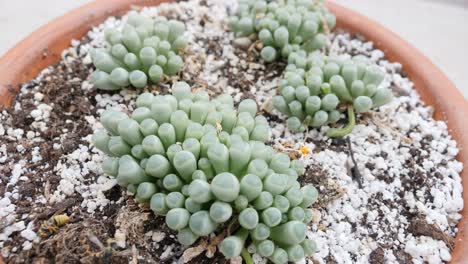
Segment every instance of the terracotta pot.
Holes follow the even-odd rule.
[[[447,77],[423,55],[404,40],[377,23],[359,14],[332,2],[327,2],[327,6],[337,15],[338,26],[351,32],[360,33],[369,40],[373,41],[376,47],[384,51],[390,61],[398,61],[403,65],[403,69],[414,83],[426,104],[434,106],[435,112],[435,118],[446,121],[453,137],[457,141],[460,152],[458,159],[468,166],[468,131],[465,127],[468,123],[468,103]],[[76,9],[40,28],[0,58],[0,106],[8,106],[12,103],[21,83],[31,80],[44,68],[59,61],[61,52],[69,46],[71,40],[81,38],[93,25],[97,25],[111,15],[119,15],[125,12],[133,5],[156,5],[165,1],[161,0],[97,0],[80,8]],[[466,242],[468,234],[468,212],[466,208],[462,210],[463,217],[459,224],[459,232],[455,240],[455,248],[452,254],[452,263],[468,263],[468,246]],[[464,190],[468,190],[468,170],[465,169],[462,174]],[[464,202],[468,205],[468,194],[464,192]]]

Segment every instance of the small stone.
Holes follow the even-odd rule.
[[[31,249],[33,244],[33,243],[29,241],[25,241],[22,246],[23,246],[23,250],[24,250],[26,251]]]
[[[230,264],[240,264],[244,263],[242,261],[242,257],[238,256],[230,259]]]
[[[158,243],[164,239],[166,235],[165,233],[161,232],[154,232],[151,237],[154,242]]]
[[[27,139],[33,139],[35,137],[35,133],[32,131],[28,131],[26,135]]]
[[[321,218],[321,214],[319,210],[315,209],[311,209],[312,215],[312,223],[317,224],[320,222]]]
[[[121,248],[125,248],[126,246],[126,237],[125,233],[121,232],[120,230],[116,230],[115,234],[114,236],[116,245]]]
[[[245,49],[249,48],[252,43],[252,41],[247,37],[243,37],[239,38],[236,38],[233,42],[234,46],[244,49]]]
[[[35,100],[40,102],[41,101],[43,100],[44,96],[45,95],[39,92],[38,92],[34,94],[34,98]]]
[[[31,117],[32,117],[36,120],[40,119],[42,115],[42,111],[38,109],[34,109],[36,110],[32,110],[31,113]]]
[[[26,229],[22,231],[20,232],[22,233],[20,233],[22,237],[30,241],[32,241],[37,238],[37,236],[35,232],[30,229]]]

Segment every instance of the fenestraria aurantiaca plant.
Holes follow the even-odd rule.
[[[106,29],[105,36],[108,45],[106,48],[93,50],[91,54],[92,60],[97,69],[92,76],[92,81],[97,88],[104,90],[117,90],[131,85],[137,88],[142,88],[146,86],[149,81],[157,83],[162,79],[164,75],[174,75],[183,67],[183,59],[178,55],[180,50],[183,50],[187,44],[187,40],[183,35],[185,31],[185,26],[182,22],[175,20],[168,20],[164,17],[158,17],[154,19],[135,13],[129,14],[127,22],[121,31],[115,28]]]
[[[104,172],[116,178],[119,184],[134,193],[137,201],[149,203],[155,214],[164,216],[168,227],[178,232],[178,241],[185,246],[191,245],[200,237],[208,236],[224,223],[236,220],[240,227],[236,233],[225,238],[219,246],[221,252],[229,259],[242,254],[248,262],[245,246],[247,239],[253,243],[258,253],[276,263],[299,260],[315,252],[315,245],[313,241],[306,239],[306,224],[313,218],[309,207],[317,200],[318,191],[311,185],[301,187],[297,179],[305,170],[300,160],[291,160],[287,154],[276,152],[272,147],[265,145],[270,133],[267,120],[262,116],[256,116],[257,106],[255,102],[248,99],[241,102],[236,110],[231,96],[221,95],[212,101],[204,90],[193,93],[187,83],[179,82],[172,87],[172,95],[156,95],[145,93],[139,96],[136,102],[137,107],[130,116],[124,113],[110,109],[102,112],[101,121],[106,130],[95,133],[92,140],[96,147],[109,155],[102,166]]]
[[[239,0],[239,4],[237,14],[231,18],[230,24],[232,29],[235,33],[236,37],[247,37],[256,34],[263,45],[261,52],[262,57],[266,62],[271,62],[279,58],[287,58],[290,53],[299,50],[311,51],[319,49],[326,45],[327,39],[324,32],[330,30],[335,26],[336,20],[335,16],[329,12],[323,4],[323,1],[303,0],[277,0],[273,1]]]
[[[317,52],[308,53],[300,51],[289,54],[288,63],[283,79],[280,83],[278,90],[279,95],[273,98],[273,105],[280,112],[288,116],[287,125],[292,131],[304,131],[308,126],[317,127],[327,124],[334,124],[340,119],[341,111],[347,108],[348,118],[348,123],[345,127],[328,129],[327,135],[331,137],[341,137],[351,132],[355,124],[355,111],[359,113],[367,112],[383,105],[392,100],[393,96],[389,89],[378,87],[385,78],[385,73],[376,65],[372,64],[370,60],[363,56],[358,55],[348,60],[338,56],[328,57]]]

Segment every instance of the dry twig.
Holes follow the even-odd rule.
[[[359,188],[362,188],[362,176],[358,168],[358,165],[354,157],[354,153],[352,147],[352,143],[349,136],[347,137],[346,138],[350,154],[350,156],[354,166],[351,170],[352,172],[352,177],[358,182]]]

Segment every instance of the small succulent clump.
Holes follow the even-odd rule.
[[[92,51],[91,55],[94,66],[98,69],[93,73],[92,81],[97,88],[104,90],[118,90],[131,85],[137,88],[142,88],[146,86],[149,81],[157,83],[166,75],[174,75],[183,67],[183,59],[177,54],[187,46],[187,40],[183,35],[185,31],[185,26],[182,22],[175,20],[168,20],[164,17],[158,17],[154,19],[135,13],[129,14],[127,24],[125,24],[122,30],[110,28],[105,31],[105,38],[109,47],[102,49],[97,49]]]
[[[139,96],[136,102],[137,107],[130,116],[110,108],[102,113],[101,122],[106,130],[94,133],[92,140],[96,147],[110,156],[102,164],[103,172],[116,178],[118,183],[134,194],[137,201],[149,203],[155,214],[164,216],[168,227],[178,232],[178,241],[185,246],[191,245],[200,237],[208,236],[224,223],[237,219],[239,230],[224,239],[219,247],[226,259],[240,256],[247,240],[251,241],[259,254],[278,264],[299,260],[314,253],[316,246],[312,240],[306,239],[307,224],[313,216],[308,208],[317,200],[318,191],[311,185],[301,187],[297,179],[305,170],[300,160],[291,160],[287,154],[277,152],[265,143],[269,138],[270,130],[266,118],[257,114],[257,105],[252,99],[241,101],[236,111],[231,95],[221,95],[212,101],[204,90],[192,93],[187,83],[180,82],[173,85],[171,95],[156,95],[145,93]]]
[[[334,124],[340,119],[342,110],[348,108],[348,124],[342,129],[333,128],[328,130],[328,137],[341,137],[351,132],[355,123],[355,111],[359,113],[368,112],[373,108],[377,108],[391,101],[393,97],[392,92],[386,88],[378,88],[385,77],[385,73],[377,66],[373,64],[366,57],[358,55],[348,60],[338,56],[326,56],[316,52],[308,54],[303,51],[290,53],[288,60],[289,64],[284,75],[284,79],[279,82],[279,94],[273,98],[273,105],[280,112],[288,116],[287,125],[292,131],[304,131],[308,126],[317,127],[327,124]]]
[[[256,0],[239,0],[239,7],[236,15],[231,18],[230,24],[237,37],[247,37],[256,34],[263,45],[261,52],[262,57],[266,62],[271,62],[279,58],[287,58],[290,53],[300,50],[311,51],[317,50],[325,46],[327,42],[327,38],[323,32],[330,30],[335,26],[336,20],[335,16],[329,12],[323,4],[323,1],[301,0],[276,0],[272,1]]]

